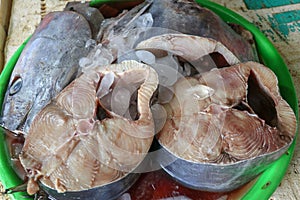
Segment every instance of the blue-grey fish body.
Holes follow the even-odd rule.
[[[19,130],[27,132],[32,121],[39,110],[43,107],[72,80],[76,77],[79,66],[78,63],[80,58],[84,56],[89,52],[86,47],[86,41],[92,37],[91,29],[87,20],[82,15],[75,12],[66,11],[64,12],[54,12],[47,14],[39,25],[22,52],[11,76],[8,88],[4,100],[2,113],[0,119],[1,124],[11,130]]]
[[[153,17],[153,27],[158,27],[165,28],[181,32],[187,34],[196,35],[211,38],[216,40],[220,42],[224,45],[230,50],[242,61],[247,61],[256,59],[255,55],[251,46],[242,36],[237,33],[227,24],[218,16],[213,12],[207,9],[200,6],[193,0],[154,0],[148,11]]]
[[[232,28],[217,15],[212,11],[201,6],[193,0],[147,0],[125,13],[120,14],[120,15],[112,20],[108,20],[100,30],[99,39],[102,43],[106,43],[108,39],[110,42],[116,38],[130,32],[130,37],[132,38],[136,36],[135,34],[141,34],[137,31],[133,31],[133,29],[140,28],[149,28],[147,32],[142,34],[138,41],[144,40],[154,36],[171,33],[181,33],[209,38],[213,39],[221,43],[225,46],[242,62],[249,61],[257,61],[256,53],[252,45],[252,37],[251,33],[239,27]],[[142,24],[146,27],[138,27],[135,22],[140,20],[139,16],[147,14],[151,17],[145,17],[142,23],[149,22],[148,24]],[[249,38],[244,38],[239,32],[249,33]],[[151,28],[146,26],[151,25]]]

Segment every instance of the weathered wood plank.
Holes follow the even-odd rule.
[[[4,54],[3,52],[6,39],[6,33],[3,26],[1,24],[0,27],[0,73],[4,65]]]
[[[11,8],[11,1],[9,0],[0,0],[0,72],[1,72],[4,65],[4,54],[3,52],[5,44],[7,34],[8,26],[10,18]]]
[[[9,19],[10,21],[11,7],[12,1],[10,0],[0,0],[0,23],[3,27],[6,32],[8,29]]]

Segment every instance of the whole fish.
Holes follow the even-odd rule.
[[[85,47],[86,43],[92,36],[91,29],[87,20],[82,15],[75,12],[67,11],[63,12],[53,12],[46,15],[33,34],[23,51],[12,73],[6,94],[0,119],[1,124],[12,131],[19,130],[27,132],[32,121],[39,110],[51,99],[76,77],[79,66],[78,62],[80,58],[88,53],[88,48]]]

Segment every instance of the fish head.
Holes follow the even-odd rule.
[[[12,75],[5,95],[4,102],[2,106],[2,110],[0,118],[0,124],[8,129],[12,131],[21,131],[26,134],[29,130],[30,125],[33,120],[37,114],[49,101],[52,98],[67,85],[69,84],[70,80],[74,79],[74,75],[76,74],[77,70],[76,68],[71,68],[65,71],[59,69],[57,70],[52,70],[46,78],[46,74],[38,76],[39,71],[35,71],[34,68],[36,69],[36,65],[29,66],[29,67],[22,71],[22,67],[18,67],[23,65],[21,60],[19,64],[18,62]],[[58,75],[59,71],[60,70],[60,75]]]
[[[38,66],[37,62],[32,62],[30,58],[35,56],[37,50],[31,50],[29,51],[25,51],[20,57],[14,68],[9,81],[2,106],[2,109],[0,119],[0,124],[8,129],[12,131],[21,131],[28,132],[27,128],[30,121],[33,116],[37,106],[42,106],[43,102],[39,100],[41,96],[45,96],[44,92],[48,91],[47,95],[51,95],[50,88],[46,86],[45,81],[45,76],[42,76]],[[38,62],[40,66],[43,61],[42,59]]]
[[[87,54],[89,49],[85,47],[86,41],[91,39],[91,32],[90,27],[86,19],[81,15],[71,11],[57,12],[48,13],[44,18],[33,34],[23,50],[15,66],[11,76],[5,96],[4,102],[2,106],[2,112],[0,118],[0,123],[11,131],[18,130],[28,132],[31,122],[40,109],[46,105],[52,97],[53,97],[65,87],[76,75],[78,70],[78,66],[79,59]]]
[[[23,77],[21,73],[17,73],[13,74],[9,83],[5,96],[0,119],[0,124],[5,127],[12,131],[17,130],[23,130],[24,125],[31,110],[33,104],[34,98],[33,94],[31,90],[26,90],[26,87],[23,86],[27,84]]]

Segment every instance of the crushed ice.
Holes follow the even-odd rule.
[[[153,100],[151,109],[152,109],[156,128],[156,132],[161,131],[166,119],[166,113],[162,105],[166,104],[171,101],[174,96],[173,86],[180,78],[188,76],[193,76],[203,72],[210,70],[216,66],[212,58],[208,55],[203,57],[196,61],[192,62],[187,61],[169,52],[154,52],[157,50],[144,50],[142,49],[136,50],[135,47],[138,43],[154,36],[170,33],[179,33],[172,30],[153,27],[153,19],[151,13],[141,14],[139,13],[124,24],[124,21],[120,22],[122,17],[116,20],[111,20],[102,32],[102,41],[98,43],[94,40],[88,40],[85,47],[92,49],[88,55],[80,59],[79,63],[81,72],[85,72],[96,67],[105,66],[114,63],[120,63],[126,60],[135,60],[147,64],[157,71],[159,82],[159,86]],[[108,109],[116,113],[129,119],[135,119],[138,115],[136,104],[137,94],[136,90],[131,90],[126,84],[122,87],[111,87],[116,80],[112,72],[106,74],[102,79],[101,83],[97,92],[97,96],[101,99],[101,103]]]
[[[108,72],[110,73],[105,74],[101,81],[99,88],[97,92],[97,97],[100,98],[101,98],[106,95],[111,91],[111,87],[114,82],[114,73],[112,72]]]
[[[136,55],[138,59],[142,62],[146,64],[149,64],[150,65],[155,63],[156,59],[154,55],[154,54],[151,53],[151,52],[143,50],[139,50],[135,52]]]

